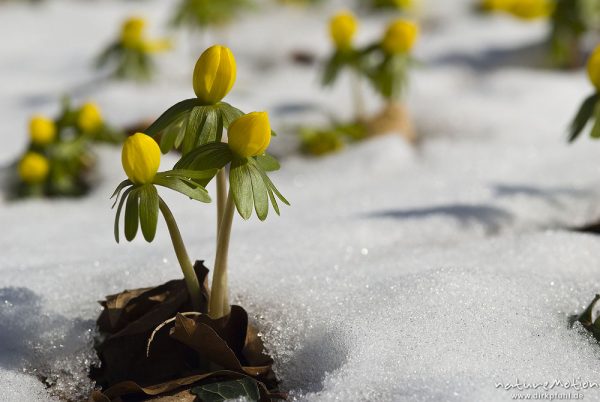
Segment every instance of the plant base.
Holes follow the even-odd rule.
[[[218,389],[225,381],[229,382],[223,389],[231,390],[237,384],[239,390],[256,389],[257,399],[250,394],[240,394],[262,401],[285,397],[276,391],[277,381],[271,368],[273,361],[264,351],[264,346],[255,329],[248,325],[248,316],[244,309],[238,306],[232,306],[230,315],[213,321],[206,314],[208,303],[208,293],[206,285],[208,270],[199,260],[194,266],[199,281],[204,284],[202,311],[192,311],[184,280],[173,280],[154,288],[137,289],[109,296],[102,303],[104,310],[97,321],[99,336],[96,347],[101,363],[101,368],[92,368],[91,377],[102,389],[94,391],[89,400],[95,402],[136,400],[171,401],[193,401],[205,388]]]
[[[410,143],[415,143],[417,138],[410,115],[405,105],[400,103],[388,103],[381,112],[370,119],[366,123],[368,134],[374,136],[382,135],[392,133],[398,133]]]

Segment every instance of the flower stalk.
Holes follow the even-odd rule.
[[[217,237],[217,246],[211,290],[211,294],[208,313],[211,318],[216,319],[220,318],[229,314],[230,310],[228,299],[228,278],[227,274],[228,254],[232,224],[235,210],[235,206],[232,193],[230,190],[221,219]]]
[[[159,208],[165,220],[173,245],[178,261],[182,270],[192,305],[193,309],[198,312],[201,311],[201,288],[185,246],[175,219],[172,213],[162,198],[159,198]]]

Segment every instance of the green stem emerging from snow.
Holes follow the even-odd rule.
[[[159,202],[159,207],[166,222],[177,258],[184,275],[184,279],[188,290],[193,309],[199,313],[201,310],[201,290],[199,282],[190,260],[182,238],[176,222],[172,213],[164,201],[160,197]]]
[[[219,232],[225,208],[227,196],[227,180],[225,168],[221,168],[218,172],[216,176],[217,198],[217,235]]]
[[[209,316],[213,319],[217,319],[230,314],[230,308],[228,298],[227,273],[228,252],[232,225],[235,208],[232,192],[229,191],[224,211],[218,233],[217,246],[211,289],[211,294],[209,306]]]

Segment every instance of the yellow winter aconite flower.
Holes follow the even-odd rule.
[[[236,77],[236,63],[233,54],[229,48],[219,45],[214,45],[203,52],[196,63],[193,75],[193,86],[196,96],[202,101],[207,104],[215,104],[221,101],[229,92],[235,83]]]
[[[593,52],[590,56],[587,63],[587,70],[589,78],[592,83],[597,90],[600,91],[600,46],[597,46]]]
[[[43,146],[53,142],[56,136],[56,128],[55,124],[52,120],[45,117],[41,115],[34,115],[31,119],[29,123],[29,131],[31,140],[35,145]]]
[[[18,165],[18,174],[22,181],[29,184],[36,184],[45,180],[49,171],[49,161],[42,155],[35,152],[28,152],[20,161]]]
[[[253,112],[242,116],[231,123],[228,130],[228,144],[230,149],[237,155],[243,157],[248,157],[262,155],[268,147],[271,139],[271,129],[267,112]]]
[[[409,9],[413,7],[414,5],[414,1],[412,0],[393,0],[395,5],[399,8],[402,9]]]
[[[554,2],[550,0],[513,0],[508,10],[513,15],[522,19],[529,20],[541,18],[545,18],[551,15],[554,9]]]
[[[354,15],[350,12],[345,11],[337,14],[331,18],[329,26],[330,36],[338,49],[345,50],[351,48],[352,41],[358,28],[358,22]]]
[[[154,40],[147,40],[143,41],[142,45],[142,49],[144,53],[157,53],[166,51],[172,48],[172,42],[168,39],[156,39]]]
[[[84,132],[93,132],[99,128],[102,125],[103,121],[100,109],[95,103],[88,102],[83,105],[80,110],[77,117],[77,124],[80,129]]]
[[[121,33],[120,41],[123,46],[129,48],[139,48],[143,45],[144,34],[146,23],[145,19],[138,17],[131,17],[124,22],[122,26]]]
[[[160,163],[160,148],[153,138],[143,133],[136,133],[128,138],[123,144],[122,153],[122,165],[125,172],[129,179],[136,184],[147,184],[152,182],[158,170]]]
[[[413,47],[419,32],[418,27],[415,23],[408,20],[399,19],[389,25],[384,35],[381,45],[385,52],[389,54],[395,54],[408,53]]]
[[[481,9],[492,12],[509,11],[514,3],[519,0],[482,0],[480,4]]]

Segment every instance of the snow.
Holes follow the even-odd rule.
[[[599,288],[600,239],[567,230],[600,218],[598,145],[585,138],[568,147],[565,130],[579,104],[592,89],[582,72],[557,72],[538,68],[537,53],[526,50],[545,36],[544,24],[522,24],[506,18],[477,19],[468,13],[466,1],[430,1],[422,6],[428,22],[416,52],[424,66],[413,74],[408,102],[424,140],[414,149],[395,135],[374,139],[322,159],[304,158],[292,153],[296,139],[288,132],[295,123],[320,124],[328,113],[349,117],[349,89],[342,81],[332,90],[319,89],[317,68],[293,65],[289,56],[294,49],[314,51],[320,58],[329,51],[323,27],[335,4],[316,11],[278,8],[250,15],[221,35],[233,49],[239,64],[239,79],[228,101],[248,111],[267,109],[279,134],[271,148],[282,157],[283,169],[272,178],[293,205],[265,222],[235,220],[230,259],[230,288],[235,302],[244,305],[258,325],[276,362],[276,371],[294,400],[307,401],[504,401],[514,393],[495,388],[495,382],[570,380],[598,381],[600,349],[581,329],[567,329],[567,316],[583,309]],[[94,356],[91,346],[99,299],[123,289],[155,285],[181,275],[163,225],[151,246],[141,240],[116,245],[112,237],[113,212],[108,197],[123,177],[116,148],[99,148],[101,182],[91,195],[79,200],[0,202],[0,400],[50,401],[63,397],[80,398],[92,387],[85,373]],[[0,36],[18,38],[0,41],[0,117],[2,121],[0,165],[9,165],[24,147],[26,119],[33,112],[55,113],[61,93],[98,101],[108,120],[121,125],[156,115],[175,102],[193,95],[189,76],[194,60],[188,43],[160,59],[161,77],[151,86],[100,81],[89,65],[92,56],[114,35],[117,22],[133,12],[149,16],[155,35],[162,34],[169,2],[81,2],[58,0],[34,6],[12,3],[0,5]],[[191,256],[212,262],[214,250],[214,205],[208,206],[162,191],[177,219]],[[360,40],[366,43],[381,33],[384,16],[363,18]],[[600,400],[597,388],[584,391],[586,400]],[[368,91],[370,109],[376,111],[380,102]],[[161,163],[165,170],[176,161],[169,155]],[[39,379],[54,385],[49,392]]]

